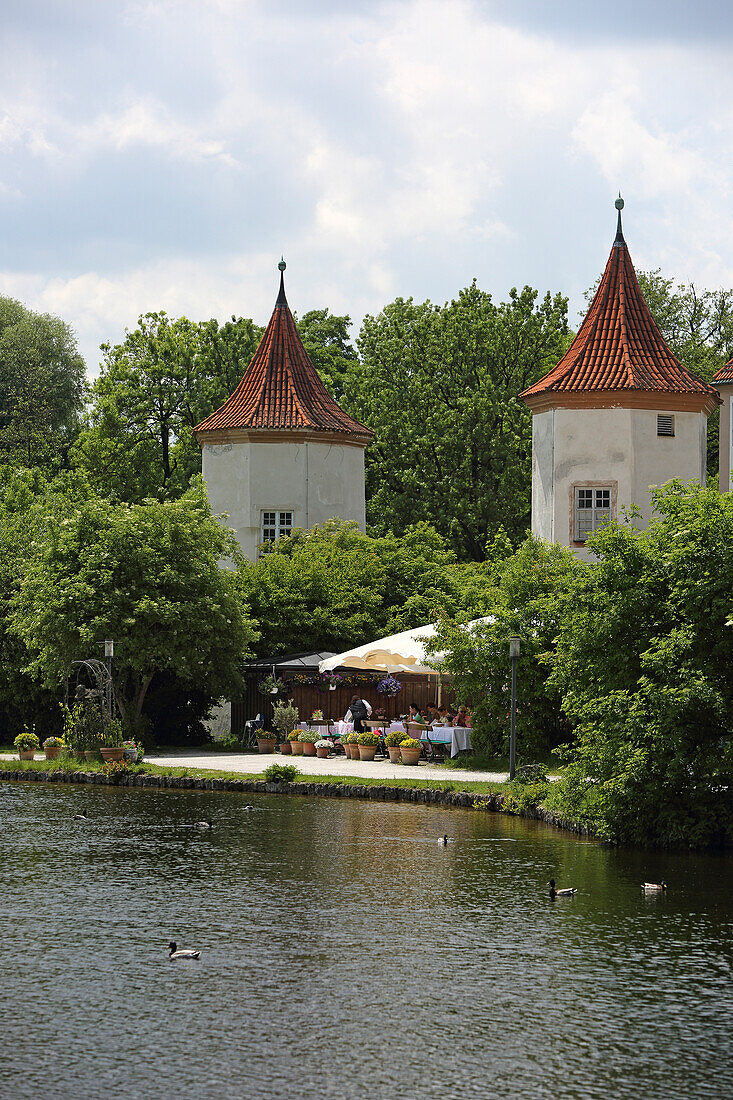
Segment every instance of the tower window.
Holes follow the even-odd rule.
[[[574,492],[574,541],[582,542],[602,525],[610,521],[612,504],[612,486],[602,486],[600,487],[575,487]]]
[[[668,436],[673,437],[675,433],[674,416],[666,414],[657,414],[657,436]]]
[[[273,542],[292,533],[293,523],[293,511],[262,511],[261,536],[261,542]]]

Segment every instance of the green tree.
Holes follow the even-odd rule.
[[[13,299],[0,297],[0,461],[51,468],[63,461],[76,431],[85,395],[85,366],[71,328],[57,317],[30,311]]]
[[[521,637],[521,657],[518,664],[517,746],[520,760],[527,763],[545,755],[568,737],[568,726],[562,714],[560,692],[548,679],[564,603],[563,597],[577,572],[585,569],[567,548],[545,543],[531,536],[511,556],[497,559],[492,570],[490,591],[483,597],[488,616],[470,631],[458,620],[444,618],[431,645],[433,652],[444,652],[443,669],[451,675],[458,699],[472,706],[474,748],[495,755],[507,754],[509,741],[510,691],[509,638],[515,635]]]
[[[479,566],[459,566],[442,538],[425,522],[409,528],[401,539],[391,534],[376,539],[360,532],[355,524],[335,520],[306,532],[299,530],[279,542],[256,562],[245,564],[243,574],[247,599],[261,632],[258,650],[262,657],[288,652],[315,650],[338,651],[376,637],[425,624],[443,613],[473,612],[489,584]]]
[[[733,772],[733,686],[729,677],[733,659],[733,498],[711,489],[686,487],[679,481],[653,493],[657,519],[642,533],[629,522],[612,522],[587,541],[599,561],[576,573],[560,624],[553,682],[562,693],[564,710],[576,728],[564,779],[553,793],[560,807],[622,841],[698,846],[733,838],[733,800],[730,795]]]
[[[443,307],[398,298],[376,317],[366,316],[358,341],[361,360],[353,363],[346,380],[346,404],[351,412],[376,431],[376,438],[366,452],[368,520],[373,533],[400,532],[420,519],[431,523],[447,540],[461,559],[483,560],[488,542],[502,527],[514,544],[522,540],[530,519],[531,447],[531,414],[516,396],[558,360],[568,345],[567,302],[562,295],[546,295],[539,304],[534,289],[512,290],[508,301],[498,305],[474,283]]]
[[[126,723],[132,728],[140,720],[147,691],[156,674],[171,674],[214,699],[233,692],[240,683],[241,662],[248,656],[255,634],[242,597],[241,572],[220,569],[219,560],[240,558],[233,536],[212,517],[200,480],[179,501],[128,505],[93,499],[69,504],[65,515],[50,514],[31,551],[14,603],[12,626],[32,656],[27,670],[39,673],[49,688],[58,687],[72,661],[96,653],[99,638],[115,638],[115,696]]]

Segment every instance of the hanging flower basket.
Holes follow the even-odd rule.
[[[389,675],[379,681],[376,688],[377,692],[388,697],[395,697],[402,689],[402,684],[394,677]]]

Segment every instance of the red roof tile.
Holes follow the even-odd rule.
[[[519,396],[524,400],[546,395],[600,391],[626,391],[699,395],[703,398],[707,395],[716,403],[714,391],[709,385],[693,376],[672,353],[652,316],[640,289],[623,235],[619,210],[618,231],[597,293],[570,348],[554,368]]]
[[[712,381],[713,385],[720,383],[728,383],[733,382],[733,358],[732,358],[719,369],[713,377]]]
[[[343,411],[328,392],[303,346],[285,296],[283,275],[281,274],[280,290],[271,319],[256,351],[237,389],[222,406],[196,426],[194,434],[231,429],[333,432],[351,436],[351,441],[367,443],[375,433]]]

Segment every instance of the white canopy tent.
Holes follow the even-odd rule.
[[[392,674],[397,673],[411,673],[421,675],[437,675],[437,670],[429,665],[427,661],[424,642],[435,635],[437,627],[433,624],[428,624],[422,627],[415,628],[371,642],[328,658],[320,663],[319,670],[323,673],[341,667]],[[435,655],[430,659],[435,662],[440,661],[440,655]]]

